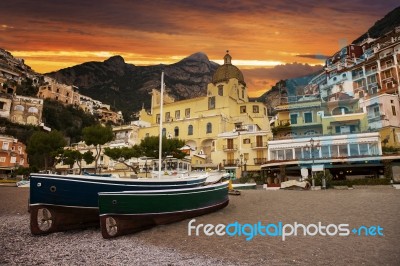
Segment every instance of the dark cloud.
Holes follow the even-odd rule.
[[[299,77],[314,73],[322,69],[322,65],[312,66],[308,64],[303,64],[294,62],[296,63],[290,63],[282,65],[278,65],[274,67],[270,68],[265,68],[243,69],[242,71],[246,81],[248,77],[253,79],[276,80],[286,79]]]
[[[242,72],[248,87],[252,95],[253,96],[260,95],[268,90],[280,80],[300,77],[315,73],[318,71],[322,70],[322,65],[312,66],[308,64],[294,63],[288,64],[280,65],[270,68],[243,69]]]
[[[280,16],[290,16],[292,21],[300,17],[324,17],[332,23],[338,23],[342,15],[359,13],[368,16],[381,17],[399,4],[397,0],[379,1],[364,1],[360,0],[352,1],[322,1],[312,0],[308,1],[292,0],[276,0],[252,1],[244,0],[222,1],[207,0],[197,1],[156,1],[100,0],[93,1],[83,0],[65,0],[61,1],[47,0],[36,1],[26,0],[15,0],[11,1],[1,1],[0,8],[3,19],[11,19],[15,21],[35,18],[41,21],[55,21],[74,24],[107,26],[152,32],[160,32],[172,34],[177,34],[190,28],[196,32],[202,29],[196,25],[191,25],[193,21],[202,21],[213,20],[218,23],[220,19],[224,19],[233,15],[240,15],[243,22],[253,16],[259,16],[271,21]],[[0,23],[5,24],[1,18]],[[225,24],[229,26],[229,20]]]
[[[305,54],[303,55],[296,55],[296,57],[308,58],[320,60],[324,60],[330,57],[330,56],[319,54]]]

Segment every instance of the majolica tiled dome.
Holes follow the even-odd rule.
[[[224,57],[224,64],[218,67],[216,71],[213,76],[212,81],[215,84],[219,82],[226,81],[227,81],[232,78],[236,78],[239,82],[245,85],[244,79],[242,73],[236,66],[232,65],[231,61],[232,57],[229,55],[229,51],[227,51],[227,53]]]

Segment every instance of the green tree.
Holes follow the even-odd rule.
[[[40,168],[44,167],[45,170],[48,170],[49,166],[53,166],[55,162],[55,158],[58,154],[58,150],[66,145],[66,141],[61,133],[57,131],[53,131],[49,133],[40,131],[37,131],[32,134],[28,141],[27,150],[30,160],[31,164],[35,165]]]
[[[181,159],[187,155],[179,149],[185,145],[185,142],[182,140],[176,138],[170,139],[163,137],[162,146],[162,153],[163,157],[170,155],[176,158]],[[142,151],[142,155],[150,157],[158,158],[159,154],[159,136],[151,136],[143,139],[140,144],[140,150]]]
[[[89,151],[86,152],[82,154],[82,153],[76,150],[64,149],[59,153],[59,161],[70,166],[70,168],[74,168],[73,167],[76,162],[79,168],[79,174],[83,173],[82,172],[82,160],[84,160],[87,164],[91,164],[94,160],[93,152]]]
[[[83,130],[83,139],[87,145],[94,145],[95,149],[96,149],[96,153],[94,157],[95,161],[95,173],[97,173],[97,170],[98,160],[101,154],[102,146],[103,145],[108,142],[112,140],[113,140],[113,133],[111,127],[106,127],[99,125],[93,125],[95,126],[85,127]]]
[[[128,160],[132,158],[136,158],[141,156],[142,152],[139,146],[135,145],[132,147],[110,148],[105,148],[104,153],[106,155],[115,161],[122,163],[131,169],[137,174],[137,169],[138,167],[133,166],[127,162]]]

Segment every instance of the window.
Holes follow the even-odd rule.
[[[253,113],[259,113],[259,106],[255,105],[253,105]]]
[[[186,108],[188,109],[185,109],[185,118],[190,118],[190,108]]]
[[[212,125],[209,121],[209,123],[207,123],[206,129],[206,133],[212,133]]]
[[[290,114],[290,124],[297,124],[297,122],[298,114]]]
[[[0,102],[0,110],[3,110],[5,106],[5,102]]]
[[[180,119],[180,110],[176,110],[175,113],[175,119]]]
[[[324,146],[326,145],[322,146],[321,147],[321,152],[322,158],[329,158],[330,156],[330,146],[328,145]]]
[[[383,72],[384,79],[391,78],[392,76],[391,71],[389,70]]]
[[[247,139],[243,139],[243,144],[250,144],[250,139],[246,138]]]
[[[157,114],[156,117],[156,123],[159,124],[160,122],[160,114]]]
[[[359,154],[358,148],[358,144],[351,144],[349,145],[350,147],[350,156],[358,156]]]
[[[360,155],[369,155],[368,144],[366,143],[360,143],[359,145]]]
[[[28,110],[29,113],[38,113],[38,108],[34,107],[30,107]]]
[[[19,163],[20,165],[24,165],[24,160],[25,159],[21,158]]]
[[[67,98],[69,96],[69,92],[67,92],[66,94]]]
[[[170,122],[171,118],[170,120],[170,112],[166,112],[165,117],[166,122]]]
[[[312,113],[310,112],[306,112],[308,113],[304,113],[304,122],[306,123],[310,123],[314,122],[312,120]]]
[[[209,97],[208,100],[208,107],[209,111],[211,109],[215,109],[215,96],[211,97]]]
[[[59,89],[57,88],[56,92],[59,93]]]
[[[240,106],[240,113],[246,113],[246,106]]]
[[[166,137],[166,128],[163,128],[162,131],[162,137]]]
[[[223,85],[219,85],[218,88],[218,94],[219,96],[223,96]]]
[[[24,107],[21,105],[16,105],[14,108],[15,111],[24,111]]]
[[[179,135],[179,127],[175,127],[174,129],[174,133],[175,137],[178,137]]]
[[[242,98],[245,98],[245,91],[243,87],[242,92]]]
[[[348,149],[347,145],[338,145],[339,149],[339,156],[342,157],[347,157],[348,155]]]
[[[9,148],[9,142],[3,142],[2,147],[3,150],[8,150]]]
[[[10,158],[10,163],[16,163],[16,156],[15,158],[14,156]]]
[[[379,106],[375,106],[373,109],[374,117],[378,117],[380,114]]]
[[[376,75],[372,75],[368,77],[367,80],[368,84],[375,83],[376,83]]]
[[[394,105],[392,105],[391,108],[392,108],[392,112],[393,116],[396,116],[396,110]]]
[[[305,132],[304,135],[316,135],[319,133],[317,131],[313,130],[309,130]]]
[[[194,126],[190,125],[188,127],[188,135],[193,135],[193,127]]]
[[[6,161],[6,157],[0,157],[0,162],[5,162]]]

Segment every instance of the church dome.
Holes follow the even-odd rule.
[[[218,67],[216,71],[213,76],[212,81],[215,84],[219,82],[226,81],[227,81],[232,78],[236,78],[238,81],[244,85],[246,85],[244,81],[243,75],[241,71],[235,66],[231,63],[232,58],[229,54],[228,50],[227,53],[224,57],[224,64]]]

